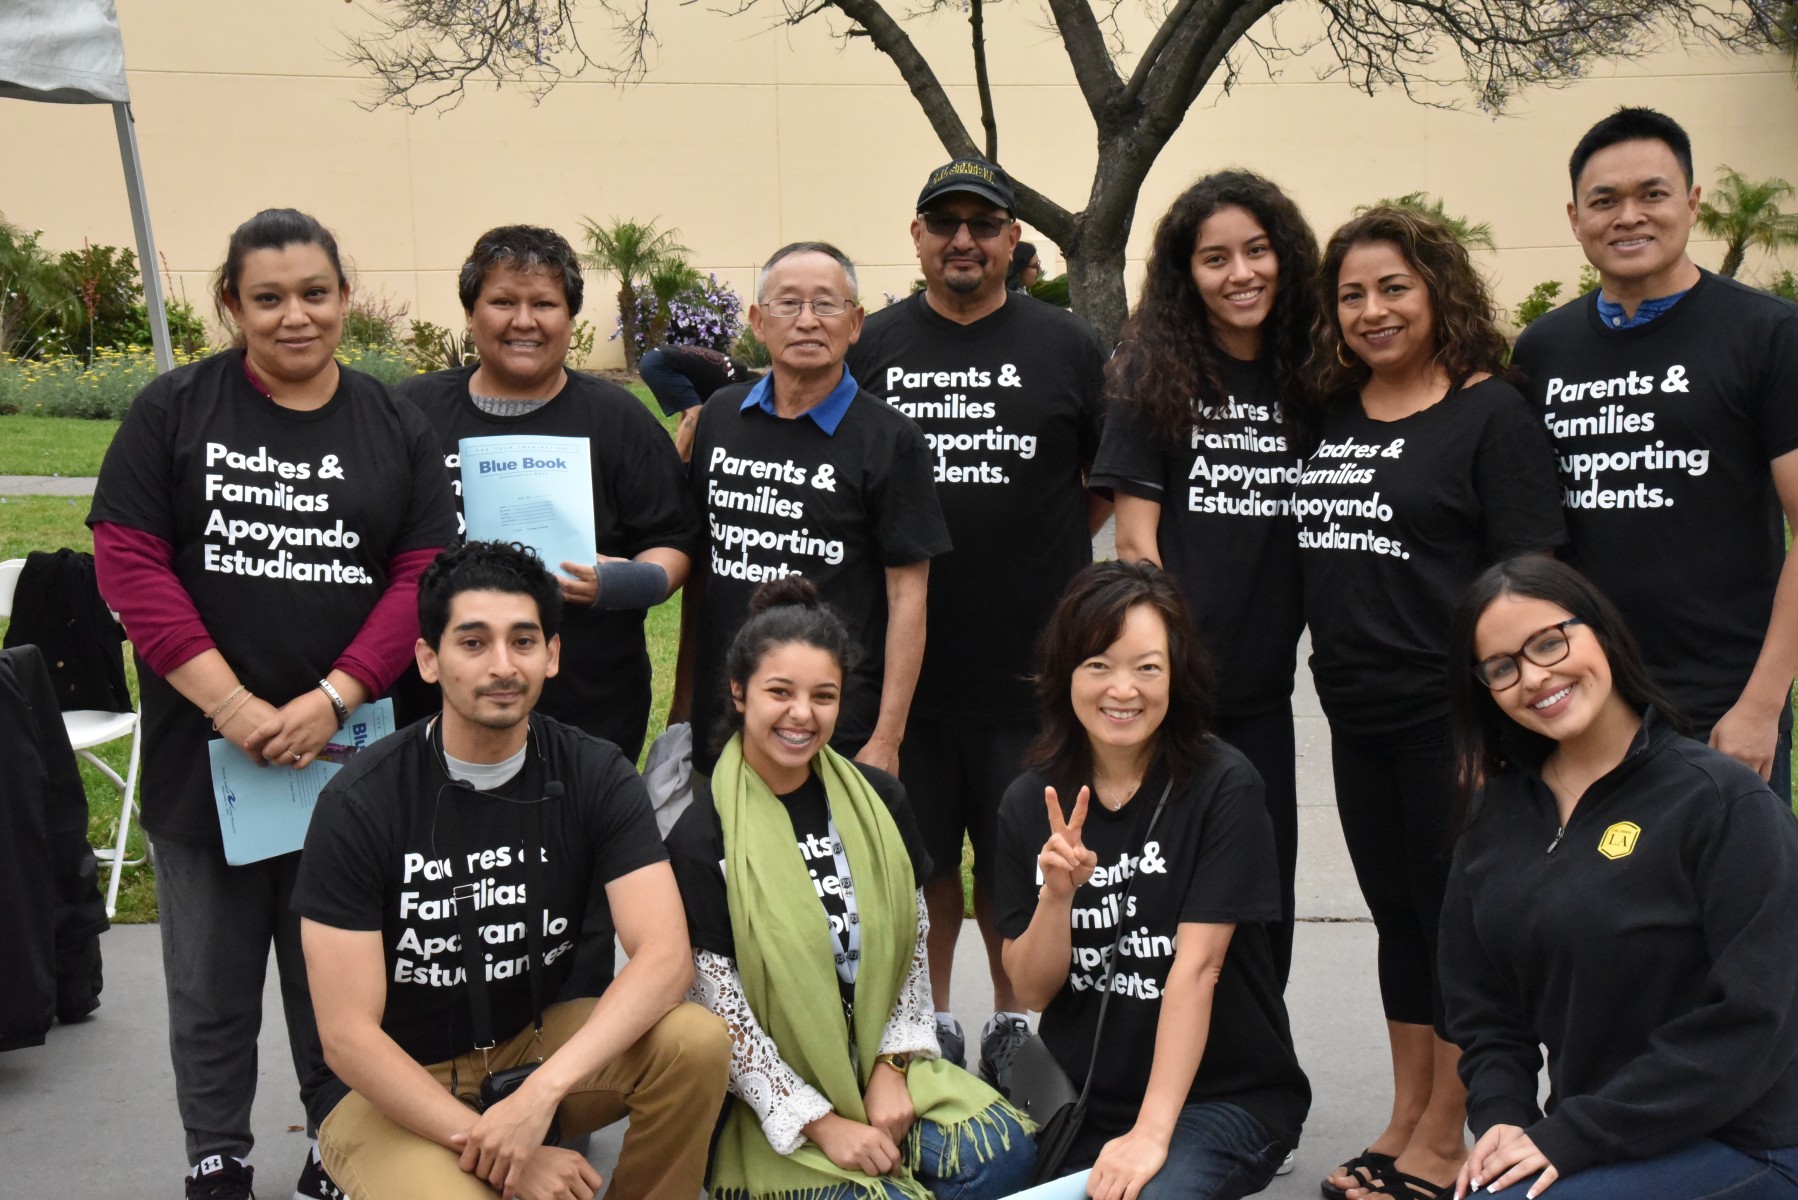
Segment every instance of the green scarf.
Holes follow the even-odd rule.
[[[813,760],[853,877],[862,939],[851,1025],[846,1029],[835,965],[835,946],[785,807],[742,757],[740,735],[727,742],[712,775],[713,797],[723,830],[727,892],[738,969],[749,1005],[787,1063],[845,1118],[865,1122],[864,1094],[893,1005],[910,969],[917,933],[914,878],[906,848],[885,805],[854,764],[827,747]],[[748,1104],[732,1104],[714,1161],[711,1195],[722,1200],[805,1200],[847,1187],[852,1196],[879,1197],[887,1184],[918,1200],[930,1200],[930,1193],[912,1175],[920,1153],[916,1136],[908,1137],[905,1170],[880,1180],[836,1165],[809,1140],[788,1157],[773,1150]],[[966,1133],[981,1158],[1010,1146],[1008,1127],[993,1117],[1001,1111],[1018,1116],[992,1088],[960,1068],[932,1059],[914,1059],[906,1079],[917,1117],[945,1126],[951,1160]],[[857,1073],[848,1049],[852,1036],[861,1070]],[[955,1170],[953,1160],[938,1169]]]

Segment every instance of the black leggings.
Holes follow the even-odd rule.
[[[1332,765],[1339,817],[1357,879],[1378,931],[1378,975],[1384,1011],[1388,1021],[1440,1026],[1441,1002],[1436,972],[1436,941],[1449,864],[1453,786],[1452,758],[1446,720],[1437,720],[1394,733],[1370,737],[1345,733],[1332,720]]]
[[[1243,753],[1256,768],[1264,783],[1266,808],[1271,819],[1279,876],[1282,921],[1266,925],[1280,987],[1283,991],[1290,975],[1295,917],[1295,880],[1298,842],[1294,724],[1290,699],[1277,710],[1245,716],[1218,716],[1216,726],[1217,736]]]

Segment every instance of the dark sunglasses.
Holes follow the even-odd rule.
[[[925,212],[919,214],[919,219],[932,235],[942,237],[954,237],[962,225],[966,225],[972,238],[982,241],[990,240],[1000,235],[1011,222],[1011,218],[980,216],[965,219],[948,212]]]

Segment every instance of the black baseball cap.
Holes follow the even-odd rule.
[[[983,159],[964,156],[932,171],[917,201],[917,211],[923,212],[935,201],[948,194],[967,193],[977,196],[1003,208],[1009,213],[1016,214],[1016,201],[1012,184],[1002,167]]]

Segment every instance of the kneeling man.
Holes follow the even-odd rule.
[[[441,684],[443,711],[367,748],[325,787],[312,819],[294,897],[326,1060],[337,1079],[319,1101],[320,1152],[331,1175],[352,1200],[594,1196],[602,1181],[583,1156],[548,1143],[630,1116],[611,1195],[692,1200],[702,1186],[709,1135],[725,1094],[729,1047],[723,1022],[683,998],[693,967],[680,901],[641,780],[615,746],[532,712],[545,680],[556,672],[561,598],[556,581],[528,549],[479,541],[443,552],[420,581],[418,662],[424,680]],[[555,1003],[583,925],[607,908],[630,961],[598,999]],[[604,886],[604,903],[590,903],[590,889]]]

